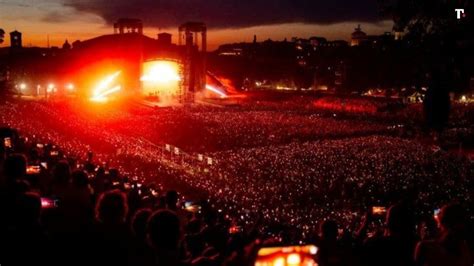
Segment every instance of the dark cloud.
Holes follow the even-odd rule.
[[[42,21],[50,23],[59,23],[66,22],[70,20],[70,16],[69,16],[58,11],[52,11],[48,13],[41,18]]]
[[[117,18],[124,17],[142,18],[148,26],[167,27],[173,27],[187,21],[202,21],[214,28],[234,28],[282,23],[295,22],[326,24],[348,21],[375,22],[381,20],[377,10],[377,0],[267,0],[132,0],[62,0],[65,6],[69,6],[81,11],[94,13],[102,17],[109,23],[114,22]]]

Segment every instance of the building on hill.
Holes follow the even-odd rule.
[[[64,45],[63,43],[62,49],[66,50],[70,50],[71,49],[71,45],[69,43],[67,39],[66,38]]]
[[[327,39],[323,37],[311,37],[309,40],[310,44],[314,47],[318,47],[323,46],[327,43]]]
[[[362,31],[360,24],[359,24],[357,28],[355,28],[355,30],[351,35],[351,46],[358,46],[367,41],[367,35],[366,33]]]

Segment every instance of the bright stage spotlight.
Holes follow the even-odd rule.
[[[172,61],[153,61],[151,62],[146,62],[144,65],[144,74],[141,78],[141,81],[145,82],[156,83],[169,83],[178,81],[182,80],[179,74],[179,67],[177,63]]]
[[[69,82],[66,86],[67,90],[70,91],[74,91],[75,87],[74,84],[70,83]]]
[[[47,88],[47,92],[50,93],[54,92],[56,91],[56,87],[54,83],[49,83],[51,84],[48,84]]]
[[[211,85],[207,84],[206,87],[207,90],[212,92],[218,95],[222,98],[226,98],[228,96],[225,93],[215,87]]]
[[[118,71],[113,74],[108,76],[101,81],[94,90],[92,96],[89,100],[96,102],[107,102],[109,98],[110,95],[121,90],[121,86],[119,85],[115,85],[114,83],[117,79],[118,77],[121,73],[121,71]]]
[[[142,83],[142,92],[144,96],[151,97],[157,97],[161,101],[171,102],[177,99],[180,89],[182,78],[180,74],[180,64],[174,61],[166,60],[156,60],[143,63],[143,72],[140,79]]]

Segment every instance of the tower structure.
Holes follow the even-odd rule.
[[[22,33],[15,30],[16,31],[11,32],[10,35],[10,40],[11,44],[10,47],[13,48],[22,48]]]
[[[188,22],[179,26],[179,45],[182,45],[183,39],[185,42],[186,49],[183,65],[183,69],[185,74],[183,80],[183,90],[181,100],[182,103],[186,104],[193,103],[194,101],[195,92],[204,90],[206,85],[206,64],[207,42],[207,28],[206,24],[199,22]],[[199,37],[201,37],[200,43],[199,41]]]

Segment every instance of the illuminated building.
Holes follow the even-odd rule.
[[[403,39],[404,33],[399,31],[396,31],[394,37],[395,35],[395,40],[396,40],[398,41]]]
[[[397,41],[399,41],[403,39],[404,35],[404,31],[402,27],[396,25],[396,24],[395,22],[394,31],[394,39]]]

